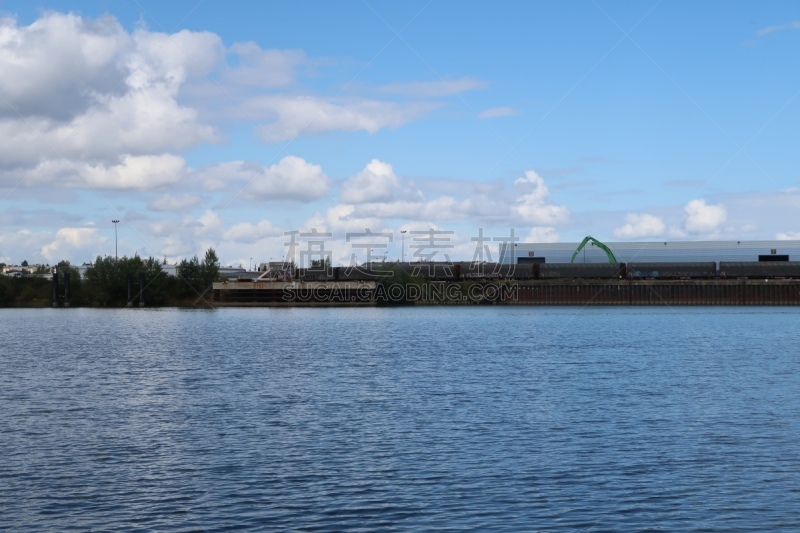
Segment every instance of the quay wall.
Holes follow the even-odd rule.
[[[419,290],[405,292],[398,286],[383,288],[374,282],[238,283],[214,283],[214,304],[218,306],[365,306],[403,304],[422,305],[463,305],[484,304],[507,305],[563,305],[698,306],[730,305],[735,306],[787,306],[800,305],[800,280],[615,280],[523,281],[452,283],[439,283],[439,291]]]

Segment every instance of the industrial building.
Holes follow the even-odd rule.
[[[734,261],[738,262],[761,261],[800,261],[800,240],[776,240],[774,241],[671,241],[649,242],[608,242],[604,243],[613,253],[617,261],[623,263],[672,262],[709,262]],[[579,243],[514,243],[512,248],[507,242],[500,245],[500,262],[506,264],[570,263]],[[593,242],[588,242],[574,259],[574,263],[608,263],[609,259],[605,251]]]

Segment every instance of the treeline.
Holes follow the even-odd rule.
[[[83,275],[79,275],[78,269],[65,260],[56,265],[60,287],[59,293],[62,298],[65,274],[70,273],[70,306],[108,307],[125,307],[128,302],[128,276],[132,275],[135,285],[131,295],[138,298],[138,285],[140,274],[144,275],[145,282],[144,299],[147,306],[190,305],[212,295],[207,289],[219,278],[219,260],[213,248],[208,248],[203,259],[196,257],[182,260],[176,267],[177,275],[168,274],[163,269],[163,263],[152,257],[144,259],[138,256],[116,258],[99,256]],[[0,307],[21,307],[50,306],[52,302],[52,276],[43,277],[35,276],[16,278],[0,276]]]

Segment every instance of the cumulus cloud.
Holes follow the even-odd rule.
[[[560,241],[560,236],[554,227],[533,227],[525,238],[523,242],[534,243],[554,243]]]
[[[179,219],[171,220],[165,219],[152,222],[149,226],[150,231],[153,235],[162,236],[180,235],[188,238],[197,237],[209,239],[213,239],[220,236],[220,231],[223,226],[223,222],[219,214],[211,210],[206,210],[201,216],[197,217],[187,215]]]
[[[210,191],[224,189],[229,183],[235,183],[246,190],[244,196],[251,199],[266,200],[291,200],[308,202],[324,197],[328,194],[330,180],[320,166],[309,162],[297,156],[289,155],[269,167],[265,167],[258,163],[239,161],[232,161],[209,166],[192,172],[191,178],[200,183],[203,188]]]
[[[757,31],[757,36],[764,36],[773,33],[786,30],[796,30],[800,29],[800,21],[794,21],[787,24],[769,26],[762,28]]]
[[[368,217],[360,216],[356,211],[355,206],[346,204],[337,204],[326,210],[324,214],[317,213],[307,220],[304,227],[315,228],[319,231],[327,231],[337,235],[344,235],[348,233],[364,232],[368,229],[374,232],[380,232],[384,225],[383,219],[376,217]]]
[[[178,182],[182,179],[185,173],[185,161],[180,157],[169,154],[165,154],[157,156],[122,156],[120,163],[112,166],[94,165],[86,165],[84,171],[89,186],[103,188],[138,189],[150,189]]]
[[[712,233],[718,230],[727,219],[727,212],[725,208],[722,204],[710,205],[700,198],[689,202],[684,208],[687,218],[684,224],[684,229],[690,233]]]
[[[613,230],[614,237],[624,239],[632,239],[656,237],[663,235],[667,226],[660,217],[649,214],[642,214],[628,213],[625,218],[626,224]]]
[[[188,220],[187,226],[194,228],[194,232],[196,236],[201,237],[205,236],[210,237],[217,234],[223,224],[219,214],[211,210],[206,210],[203,214],[195,220],[191,220],[190,216]]]
[[[83,227],[81,228],[62,228],[57,231],[55,238],[46,244],[41,249],[41,254],[48,262],[53,263],[58,261],[77,251],[82,251],[86,252],[99,244],[103,244],[107,242],[106,237],[100,235],[97,228]]]
[[[400,94],[421,97],[436,97],[447,96],[461,93],[467,91],[486,88],[489,82],[469,77],[463,77],[458,79],[443,80],[426,82],[393,83],[384,85],[379,88],[380,91],[385,93]]]
[[[377,218],[395,218],[420,219],[420,214],[425,208],[424,202],[410,201],[395,201],[393,202],[380,202],[360,204],[354,206],[354,212],[358,217]]]
[[[92,104],[92,94],[108,94],[124,79],[124,70],[114,63],[117,56],[132,44],[130,37],[114,18],[108,16],[87,22],[72,14],[47,13],[28,27],[19,27],[13,18],[0,19],[0,65],[4,74],[0,79],[0,114],[8,116],[47,116],[59,120],[69,119]]]
[[[34,233],[27,229],[15,231],[4,231],[5,227],[0,227],[0,251],[1,261],[9,264],[20,263],[24,260],[34,260],[34,257],[30,256],[33,251],[41,248],[45,242],[49,242],[52,238],[52,234],[43,235]]]
[[[249,190],[252,196],[262,199],[271,200],[283,199],[309,201],[323,197],[327,194],[329,179],[320,166],[308,162],[298,156],[286,156],[278,163],[260,171],[251,182]]]
[[[67,187],[84,187],[102,189],[130,189],[143,190],[156,188],[176,183],[184,177],[186,172],[185,161],[180,157],[169,154],[156,155],[134,156],[127,155],[121,156],[117,164],[95,163],[81,161],[57,160],[47,160],[24,175],[30,185]],[[0,181],[15,181],[19,176],[16,172],[0,173]]]
[[[244,222],[238,223],[223,233],[223,238],[227,241],[231,241],[239,243],[252,243],[267,237],[283,236],[283,232],[280,228],[276,228],[269,220],[262,220],[255,224]]]
[[[569,216],[569,212],[566,206],[553,204],[548,202],[549,191],[541,177],[534,171],[528,170],[523,177],[517,179],[514,183],[520,194],[514,207],[515,214],[523,221],[545,226],[551,226],[561,223],[566,222]]]
[[[129,35],[114,18],[86,19],[71,14],[47,13],[29,26],[19,26],[13,18],[0,21],[0,69],[4,74],[0,80],[0,136],[5,140],[0,146],[0,166],[33,165],[52,153],[56,158],[117,159],[121,154],[144,155],[186,148],[201,142],[214,142],[218,139],[214,128],[199,121],[197,110],[178,104],[178,93],[186,80],[212,67],[223,49],[220,38],[212,33],[183,31],[170,35],[139,30]]]
[[[172,212],[185,211],[197,206],[203,201],[200,196],[188,194],[178,195],[165,194],[150,201],[147,206],[151,211]]]
[[[448,184],[448,190],[468,193],[463,196],[444,194],[427,199],[419,190],[412,187],[400,187],[388,165],[374,160],[359,175],[349,179],[344,188],[342,197],[355,205],[354,215],[362,217],[395,218],[436,221],[477,220],[493,225],[519,226],[521,222],[533,226],[550,227],[567,222],[569,215],[567,207],[549,202],[549,192],[541,177],[533,171],[526,172],[525,176],[515,181],[515,191],[504,190],[502,184],[485,187],[476,187],[472,182],[461,180]]]
[[[350,178],[343,185],[341,196],[343,202],[356,204],[372,202],[411,201],[417,201],[422,200],[422,193],[418,190],[403,184],[394,172],[391,164],[373,158],[361,172]]]
[[[258,128],[258,132],[266,142],[279,142],[293,139],[302,134],[316,134],[334,131],[365,131],[371,134],[385,128],[396,128],[421,117],[438,106],[430,103],[416,103],[404,104],[375,100],[365,100],[335,101],[314,96],[265,95],[251,98],[242,105],[248,115],[255,118],[263,117],[271,121]]]
[[[0,158],[0,182],[16,185],[140,189],[169,186],[188,173],[177,153],[207,143],[219,143],[222,138],[210,118],[243,119],[261,124],[256,133],[271,142],[293,139],[300,135],[340,131],[375,133],[381,129],[398,127],[417,119],[441,105],[434,102],[403,102],[358,98],[331,98],[318,95],[282,94],[274,90],[297,84],[300,69],[314,64],[302,50],[269,50],[253,42],[234,43],[227,48],[215,33],[184,30],[170,34],[140,28],[129,33],[112,15],[93,19],[49,11],[27,26],[12,18],[0,18]],[[217,170],[235,169],[237,175],[249,174],[255,184],[250,193],[258,197],[305,200],[326,194],[328,181],[317,167],[303,166],[298,160],[286,159],[269,169],[248,168],[246,163],[232,162]],[[485,87],[485,82],[468,77],[449,80],[384,86],[380,92],[428,98]],[[206,190],[222,189],[228,178],[221,176],[201,180]],[[238,104],[219,109],[220,96],[235,94]],[[175,198],[152,204],[157,211],[176,204]],[[303,172],[317,183],[294,179],[297,172]],[[202,100],[213,94],[215,100]]]
[[[496,107],[492,108],[489,108],[482,111],[478,114],[478,118],[485,119],[517,115],[519,113],[516,109],[509,107]]]
[[[780,232],[776,234],[776,240],[800,240],[800,232]]]
[[[306,55],[302,50],[287,50],[263,49],[256,43],[251,41],[242,43],[234,43],[228,50],[238,58],[238,65],[234,67],[228,67],[224,70],[222,78],[233,83],[252,86],[272,88],[290,85],[295,81],[297,68],[309,61]]]

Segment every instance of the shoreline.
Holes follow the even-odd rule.
[[[41,298],[20,304],[0,307],[5,309],[84,308],[98,309],[155,308],[189,309],[238,307],[243,308],[271,307],[276,308],[330,307],[335,308],[375,307],[486,306],[656,306],[800,306],[800,280],[786,279],[752,280],[586,280],[456,282],[434,282],[419,284],[394,284],[323,282],[216,282],[207,299],[162,305],[101,306],[56,304]]]

